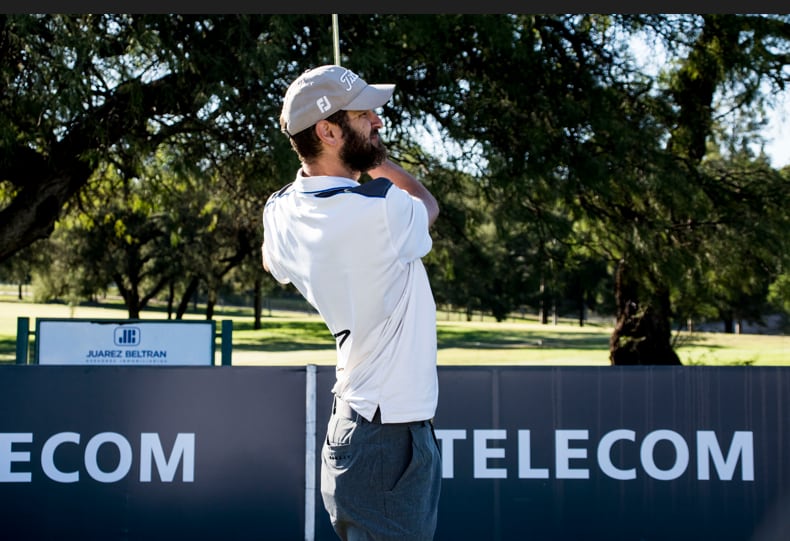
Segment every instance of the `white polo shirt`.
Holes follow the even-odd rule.
[[[438,397],[436,361],[436,308],[428,278],[421,260],[431,249],[427,209],[421,201],[382,178],[361,184],[348,178],[326,176],[303,177],[300,169],[295,181],[270,197],[263,210],[265,258],[272,274],[280,283],[292,283],[320,314],[336,340],[337,355],[336,382],[332,390],[369,421],[380,407],[382,423],[390,423],[430,419],[434,416]]]

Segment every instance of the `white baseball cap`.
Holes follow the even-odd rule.
[[[341,110],[370,110],[383,106],[391,97],[395,89],[395,84],[368,84],[352,71],[337,65],[324,65],[306,71],[291,84],[285,94],[281,116],[284,123],[284,130],[290,137]]]

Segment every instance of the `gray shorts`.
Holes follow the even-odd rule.
[[[401,541],[432,541],[436,527],[441,480],[440,452],[432,424],[429,420],[405,423],[381,424],[378,416],[371,422],[356,414],[348,415],[333,413],[328,423],[327,434],[322,448],[321,491],[324,504],[337,534],[343,541],[384,540]]]

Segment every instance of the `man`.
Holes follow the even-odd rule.
[[[394,85],[369,85],[350,70],[337,65],[325,65],[305,72],[291,84],[285,95],[280,122],[302,164],[293,182],[270,196],[264,208],[263,267],[282,283],[291,283],[318,311],[336,340],[337,363],[333,405],[322,450],[321,494],[335,530],[343,540],[432,540],[435,532],[441,479],[440,455],[432,424],[438,397],[436,361],[436,316],[434,298],[421,259],[433,246],[429,230],[440,212],[436,200],[420,181],[390,160],[377,132],[384,124],[373,110],[384,105],[394,93]],[[374,180],[358,182],[364,172]]]

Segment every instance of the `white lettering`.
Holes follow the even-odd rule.
[[[588,440],[588,430],[555,430],[556,462],[556,477],[559,479],[589,479],[589,469],[585,468],[574,469],[570,468],[570,459],[587,459],[587,449],[583,448],[571,448],[568,443],[572,440]]]
[[[486,444],[488,440],[500,439],[502,440],[506,439],[506,430],[475,430],[473,434],[474,446],[474,478],[497,478],[502,479],[507,478],[507,470],[504,468],[488,468],[488,458],[505,458],[505,448],[489,448]]]
[[[630,446],[638,442],[636,432],[629,429],[615,429],[603,435],[597,443],[596,462],[601,473],[609,478],[624,481],[638,478],[640,466],[643,473],[656,480],[667,481],[676,479],[687,472],[690,458],[689,446],[681,434],[671,430],[656,430],[647,434],[639,445],[639,464],[622,464],[616,460],[617,456],[626,456],[624,448],[618,450],[617,445]],[[753,431],[735,431],[725,457],[715,431],[696,431],[696,443],[698,480],[710,479],[710,462],[721,480],[734,480],[736,465],[741,461],[741,481],[754,481],[754,464]],[[589,430],[554,430],[555,479],[590,479],[591,473],[589,467],[571,467],[574,460],[587,460],[590,443],[572,445],[571,441],[589,441]],[[507,430],[474,430],[472,448],[473,477],[477,479],[507,479],[509,462],[503,462],[502,467],[492,468],[489,460],[506,458],[505,447],[489,447],[489,440],[507,440]],[[532,430],[518,429],[517,465],[518,479],[548,479],[552,477],[551,469],[533,465]],[[435,430],[440,445],[443,478],[455,478],[455,455],[461,446],[460,442],[467,439],[467,431],[460,429]],[[655,453],[660,445],[671,445],[674,456],[668,460],[669,452]]]
[[[670,430],[657,430],[648,434],[643,441],[640,450],[640,455],[643,468],[649,476],[659,480],[672,480],[677,478],[684,473],[688,465],[689,459],[689,451],[686,443],[680,434]],[[656,465],[654,459],[654,451],[655,445],[660,441],[668,441],[674,446],[675,452],[675,462],[669,469],[663,470]]]
[[[440,450],[442,458],[442,478],[454,478],[454,440],[466,440],[466,430],[437,430],[435,432],[437,439],[440,443]]]
[[[0,433],[0,482],[30,482],[32,477],[31,472],[12,471],[12,462],[30,462],[30,451],[13,451],[13,443],[32,443],[33,439],[31,433]]]
[[[85,451],[85,466],[88,473],[94,480],[105,483],[110,483],[118,481],[126,476],[131,467],[132,459],[132,451],[131,446],[128,441],[122,435],[111,432],[104,432],[96,435],[88,441]],[[115,470],[107,472],[101,470],[98,464],[98,452],[101,446],[108,443],[115,445],[119,454],[119,459]]]
[[[42,448],[41,463],[44,473],[52,480],[63,483],[73,483],[79,481],[79,471],[69,472],[63,472],[55,466],[54,455],[57,447],[63,443],[69,442],[70,443],[79,444],[80,440],[80,434],[72,432],[63,432],[54,435],[47,440]]]
[[[740,461],[740,481],[755,481],[753,431],[735,431],[727,447],[712,430],[696,431],[697,480],[711,479],[711,462],[719,479],[729,481],[736,477],[736,469]],[[195,482],[195,433],[178,433],[168,456],[158,433],[141,433],[139,482],[151,482],[156,471],[161,482],[173,482],[181,466],[181,482]],[[639,466],[651,478],[664,481],[677,479],[687,471],[689,463],[689,446],[681,434],[670,430],[656,430],[646,435],[639,448]],[[116,482],[128,475],[133,461],[132,446],[122,434],[105,432],[91,437],[84,450],[84,463],[87,474],[94,480],[104,483]],[[508,474],[507,462],[501,461],[501,467],[492,467],[491,460],[507,458],[505,448],[490,446],[492,440],[507,440],[507,429],[474,430],[472,446],[473,476],[479,479],[506,479]],[[555,479],[590,479],[590,470],[586,467],[571,467],[573,460],[588,459],[588,445],[570,445],[574,440],[589,441],[589,430],[554,430]],[[0,433],[0,483],[29,483],[32,479],[32,471],[24,471],[20,463],[31,463],[31,453],[14,447],[20,444],[31,444],[34,438],[32,433]],[[632,480],[638,477],[637,467],[625,467],[612,458],[617,455],[616,445],[621,442],[637,443],[636,432],[626,429],[615,429],[603,435],[597,445],[597,463],[601,473],[615,480]],[[80,445],[81,436],[73,431],[53,434],[41,447],[40,465],[45,476],[58,483],[77,483],[80,478],[80,471],[65,471],[57,465],[56,455],[63,444]],[[518,479],[550,479],[551,470],[533,465],[532,430],[518,430],[517,467]],[[467,437],[467,431],[462,429],[435,430],[442,457],[442,478],[454,478],[456,450]],[[118,457],[117,464],[108,470],[106,457],[99,466],[99,451],[105,444],[114,447]],[[663,442],[672,446],[674,458],[669,465],[665,459],[657,461],[656,449]]]
[[[735,431],[733,438],[725,461],[715,433],[711,431],[697,431],[697,467],[699,480],[710,480],[709,463],[709,457],[712,461],[721,480],[732,480],[739,455],[741,459],[741,481],[754,481],[753,433],[749,431]]]
[[[528,479],[549,479],[549,472],[548,468],[532,468],[531,461],[531,441],[530,430],[518,430],[518,444],[519,448],[518,461],[518,473],[519,478]]]
[[[179,465],[182,469],[181,482],[194,482],[195,472],[195,433],[178,433],[169,456],[165,454],[159,433],[140,433],[140,467],[139,478],[141,482],[151,482],[154,468],[162,482],[174,482]],[[89,477],[101,483],[114,483],[126,477],[131,469],[133,460],[132,446],[123,435],[113,432],[104,432],[95,435],[87,442],[83,454],[85,470]],[[32,472],[12,467],[13,463],[31,462],[31,451],[14,451],[14,444],[33,443],[33,433],[0,433],[0,483],[32,483]],[[81,435],[75,432],[60,432],[49,437],[42,446],[40,458],[41,470],[47,478],[59,483],[75,483],[80,481],[80,471],[65,471],[56,464],[56,455],[62,444],[80,445]],[[115,449],[106,449],[102,454],[101,467],[99,457],[100,451],[105,445]],[[117,457],[117,463],[112,462],[113,452]],[[108,469],[108,463],[116,465]],[[460,431],[464,438],[466,431]]]
[[[341,73],[340,81],[345,83],[347,85],[345,89],[346,91],[350,91],[353,87],[353,85],[359,77],[355,73],[350,70],[346,70],[342,75]]]
[[[322,97],[317,100],[316,99],[316,104],[319,109],[319,111],[323,113],[327,111],[331,108],[331,104],[326,96],[322,96]]]
[[[626,470],[620,469],[614,466],[611,460],[611,450],[615,442],[622,440],[635,441],[635,432],[632,430],[621,429],[619,430],[614,430],[604,435],[600,440],[597,451],[597,459],[600,467],[604,474],[614,479],[623,480],[631,480],[636,478],[636,468],[631,468]]]
[[[151,458],[155,461],[162,482],[172,482],[180,461],[182,465],[182,482],[194,482],[194,463],[195,433],[178,433],[169,460],[165,458],[160,439],[158,433],[141,433],[140,471],[140,482],[151,482],[152,475]]]

